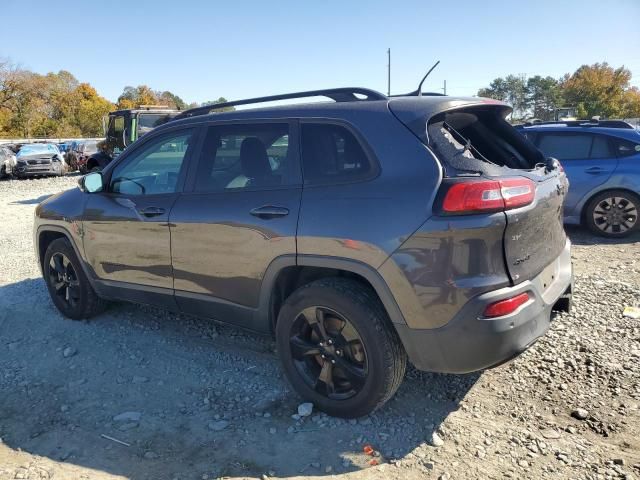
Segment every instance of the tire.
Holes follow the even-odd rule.
[[[328,278],[315,281],[298,289],[287,298],[279,313],[276,328],[276,343],[285,374],[295,391],[306,400],[313,403],[316,408],[333,416],[348,418],[357,418],[368,414],[380,407],[392,397],[402,382],[406,368],[407,357],[399,338],[375,293],[365,286],[350,280],[338,278]],[[325,328],[323,337],[319,319]]]
[[[64,316],[74,320],[88,319],[97,315],[105,309],[107,302],[97,296],[86,276],[71,244],[66,238],[60,238],[51,242],[45,253],[43,265],[43,276],[53,303]]]
[[[640,229],[640,220],[638,216],[640,212],[640,198],[638,195],[626,190],[608,190],[595,195],[588,203],[585,209],[584,217],[585,225],[594,233],[601,236],[611,238],[621,238],[627,236]]]

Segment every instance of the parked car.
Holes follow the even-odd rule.
[[[622,237],[640,230],[638,215],[640,211],[640,132],[625,121],[595,121],[543,122],[519,127],[520,131],[546,155],[560,160],[569,179],[570,187],[564,206],[564,221],[569,224],[583,224],[595,233],[605,237]]]
[[[88,171],[87,167],[87,163],[90,157],[98,151],[97,145],[98,141],[94,140],[88,140],[79,143],[76,149],[76,153],[75,162],[76,167],[80,172],[84,174]]]
[[[29,176],[42,176],[53,175],[60,176],[64,174],[64,168],[62,155],[55,144],[45,143],[34,143],[22,145],[16,156],[16,166],[13,172],[14,176],[21,178]]]
[[[9,148],[2,145],[0,145],[0,178],[4,178],[12,175],[15,169],[17,162],[15,153]]]
[[[363,416],[386,402],[401,384],[408,358],[418,369],[461,374],[500,365],[524,351],[548,329],[552,309],[569,309],[572,286],[570,243],[563,228],[561,210],[568,182],[557,161],[549,160],[504,120],[511,107],[495,100],[416,95],[389,97],[367,89],[328,89],[224,103],[189,110],[137,140],[102,171],[82,177],[77,188],[51,197],[37,207],[34,228],[36,251],[52,301],[67,318],[84,319],[100,313],[107,300],[118,299],[157,305],[275,335],[284,372],[297,392],[323,412],[344,417]],[[209,114],[217,108],[322,95],[336,102],[302,104]]]

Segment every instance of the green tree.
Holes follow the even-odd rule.
[[[201,106],[215,105],[216,104],[229,102],[228,101],[225,97],[220,97],[216,100],[209,101],[201,103]],[[229,107],[224,107],[216,110],[216,112],[218,112],[235,111],[235,107],[231,106]]]
[[[527,80],[527,101],[531,116],[535,118],[547,121],[555,119],[555,109],[563,105],[563,96],[559,81],[550,76],[544,77],[537,75]]]
[[[504,78],[497,78],[493,80],[488,88],[483,88],[478,91],[478,96],[491,98],[509,103],[513,108],[512,120],[520,120],[525,118],[528,107],[527,86],[526,80],[523,76],[509,75]]]

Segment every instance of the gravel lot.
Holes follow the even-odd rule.
[[[622,317],[624,305],[640,305],[640,235],[620,242],[603,242],[576,228],[569,231],[574,243],[574,266],[577,276],[574,314],[557,316],[549,333],[530,350],[510,364],[491,371],[463,376],[437,375],[410,370],[398,394],[384,409],[358,421],[344,421],[316,413],[299,419],[293,418],[300,401],[283,380],[272,340],[198,319],[133,305],[117,304],[91,322],[66,321],[51,304],[35,261],[32,243],[32,217],[35,206],[50,194],[74,186],[77,177],[0,182],[0,251],[0,479],[190,479],[343,476],[350,479],[565,478],[577,479],[640,478],[640,320]],[[381,456],[365,456],[362,448],[369,443]]]

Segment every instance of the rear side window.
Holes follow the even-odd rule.
[[[635,143],[631,141],[620,139],[615,139],[614,141],[617,154],[620,157],[630,156],[636,154],[640,154],[640,143]]]
[[[585,134],[553,134],[549,135],[541,135],[539,142],[538,147],[546,156],[550,156],[560,160],[587,159],[590,155],[592,140],[592,136]]]
[[[340,183],[358,181],[370,178],[376,174],[375,165],[365,152],[361,144],[349,130],[342,126],[331,124],[303,124],[301,128],[302,142],[302,154],[304,181],[308,184]]]

